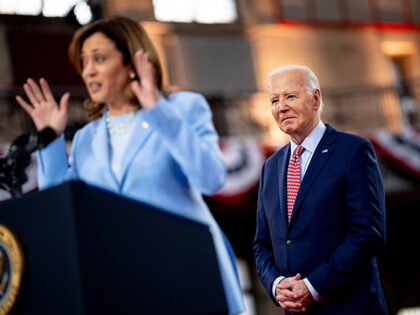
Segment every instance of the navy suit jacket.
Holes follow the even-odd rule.
[[[357,136],[339,132],[328,126],[313,155],[301,184],[295,203],[290,224],[287,219],[286,181],[290,152],[290,144],[286,145],[270,157],[263,166],[260,182],[257,213],[257,228],[254,243],[254,249],[257,271],[264,286],[272,299],[272,283],[279,276],[289,277],[300,273],[303,278],[307,277],[311,284],[323,298],[321,302],[316,302],[308,308],[308,313],[317,314],[387,314],[386,305],[380,281],[375,257],[384,246],[385,238],[385,209],[383,184],[373,147],[369,141]]]

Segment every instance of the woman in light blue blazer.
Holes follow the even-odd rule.
[[[69,159],[67,158],[63,133],[66,125],[69,93],[63,95],[58,106],[45,79],[40,79],[39,85],[30,78],[23,86],[29,102],[17,95],[16,100],[32,118],[38,131],[50,125],[56,132],[59,138],[39,152],[38,167],[38,185],[41,190],[69,179],[79,179],[89,184],[103,188],[209,225],[214,240],[230,314],[237,314],[244,310],[243,299],[230,247],[202,198],[201,194],[211,194],[220,189],[225,180],[226,172],[218,145],[218,139],[207,102],[201,95],[189,92],[164,93],[161,67],[156,51],[144,30],[139,24],[127,18],[118,17],[107,20],[101,20],[80,29],[74,35],[69,51],[71,61],[80,74],[91,97],[83,104],[93,120],[75,134]]]

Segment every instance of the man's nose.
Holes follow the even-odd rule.
[[[279,110],[280,112],[284,112],[288,110],[288,105],[287,100],[283,99],[281,99],[280,101],[279,99],[278,107],[279,105]]]

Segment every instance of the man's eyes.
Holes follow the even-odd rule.
[[[287,95],[283,96],[280,98],[287,100],[291,100],[296,99],[296,95],[292,94]],[[275,104],[279,103],[279,99],[277,98],[275,98],[271,100],[271,104],[273,105],[277,105]]]

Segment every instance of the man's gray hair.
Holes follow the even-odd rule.
[[[294,70],[298,70],[302,72],[304,77],[305,84],[308,92],[312,94],[313,94],[314,89],[318,89],[320,92],[320,105],[318,109],[318,114],[321,114],[322,111],[324,106],[322,99],[322,96],[318,79],[311,69],[305,66],[293,65],[285,65],[287,66],[280,67],[270,72],[268,76],[268,85],[270,85],[270,81],[272,76],[280,73]]]

